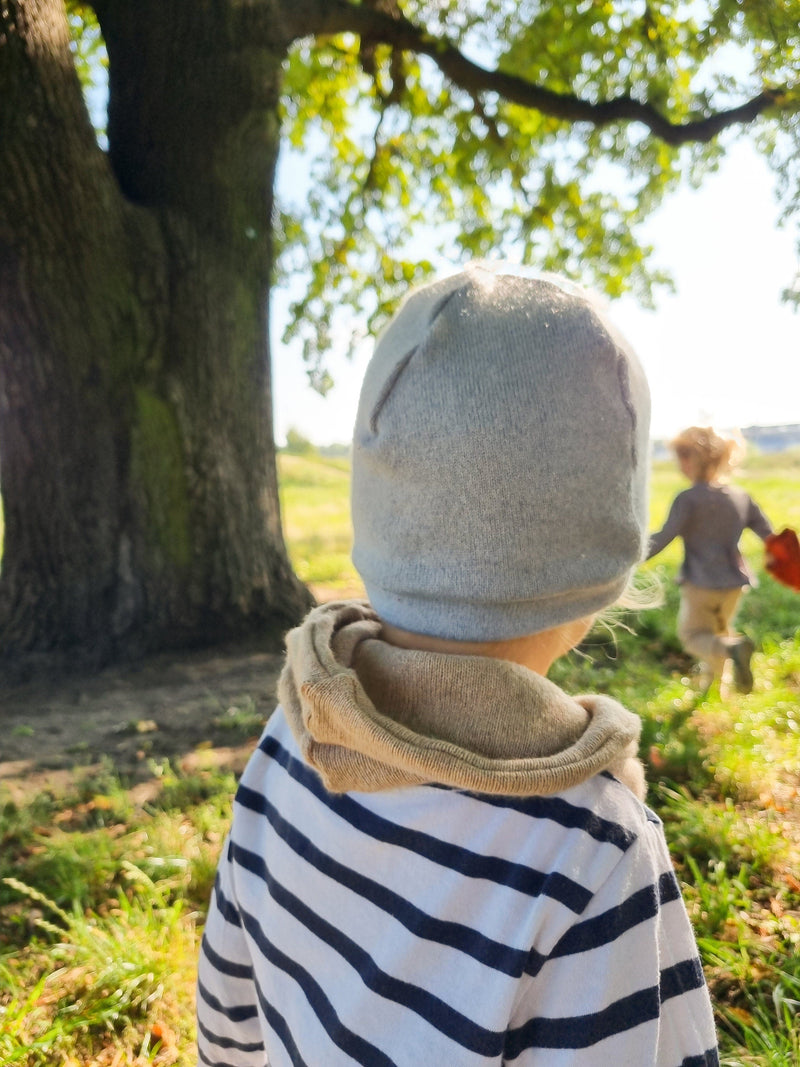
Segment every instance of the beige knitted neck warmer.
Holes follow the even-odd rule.
[[[287,638],[288,655],[277,693],[302,754],[332,792],[381,790],[430,783],[478,792],[505,795],[546,795],[572,787],[606,769],[643,799],[645,790],[642,767],[635,755],[641,721],[612,699],[602,696],[569,697],[554,684],[517,664],[478,656],[447,655],[399,649],[379,639],[380,621],[368,604],[351,600],[318,607]]]

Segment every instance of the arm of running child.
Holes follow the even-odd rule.
[[[505,1063],[509,1067],[596,1067],[598,1063],[646,1064],[650,1067],[669,1067],[690,1062],[701,1067],[717,1067],[719,1060],[711,1006],[693,934],[668,853],[660,822],[651,815],[652,822],[627,851],[577,923],[561,938],[537,974],[527,981],[509,1030]]]
[[[751,529],[764,541],[773,531],[772,525],[757,504],[750,497],[747,523],[747,527]]]
[[[197,1015],[198,1064],[202,1067],[234,1062],[238,1067],[269,1067],[258,1016],[258,1001],[249,953],[232,883],[228,841],[226,841],[218,869],[200,950],[196,999]]]
[[[651,535],[645,559],[649,559],[661,552],[673,540],[682,533],[686,521],[688,506],[688,501],[685,494],[681,493],[673,501],[667,518],[661,529]]]

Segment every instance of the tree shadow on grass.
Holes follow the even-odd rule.
[[[160,654],[131,665],[109,668],[95,675],[35,680],[0,690],[0,795],[17,801],[44,789],[65,787],[75,773],[81,773],[101,762],[110,763],[122,783],[132,786],[153,778],[166,763],[176,769],[194,770],[205,765],[241,770],[276,702],[276,685],[284,658],[281,654],[249,646]]]

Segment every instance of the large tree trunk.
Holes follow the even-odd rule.
[[[267,338],[271,192],[278,142],[277,104],[282,53],[252,55],[231,12],[239,5],[158,0],[97,3],[110,58],[109,154],[96,146],[72,63],[63,4],[54,0],[5,0],[0,11],[0,481],[6,523],[0,581],[0,659],[56,652],[97,663],[158,648],[222,641],[255,630],[275,637],[301,615],[311,600],[289,567],[281,532],[272,435]]]

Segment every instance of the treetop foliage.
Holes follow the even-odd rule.
[[[298,43],[287,62],[284,122],[290,148],[310,157],[308,211],[298,214],[296,202],[284,204],[279,224],[282,279],[296,272],[305,279],[286,336],[301,336],[311,364],[331,344],[330,327],[342,305],[378,322],[410,282],[429,269],[437,253],[451,259],[502,254],[545,270],[557,270],[616,296],[628,291],[648,305],[657,287],[670,284],[666,273],[652,266],[652,249],[641,237],[642,223],[684,176],[696,184],[717,165],[727,145],[749,119],[779,178],[779,191],[785,212],[797,210],[798,178],[797,72],[800,67],[800,5],[794,0],[720,3],[624,0],[492,0],[487,3],[409,0],[365,5],[405,19],[425,37],[426,53],[406,51],[350,33]]]
[[[647,305],[670,277],[652,264],[654,250],[642,239],[642,223],[683,178],[698,184],[717,164],[732,139],[748,129],[775,171],[782,219],[797,213],[800,195],[800,0],[360,0],[331,0],[319,25],[326,33],[298,38],[286,61],[282,114],[286,163],[301,163],[307,182],[278,187],[276,279],[295,296],[284,340],[300,338],[312,380],[323,390],[329,382],[321,361],[331,346],[350,347],[352,320],[376,328],[406,288],[432,270],[438,259],[503,256],[545,270],[556,270],[615,296],[628,292]],[[86,72],[95,55],[88,4],[69,3],[73,25],[82,24],[76,58]]]

